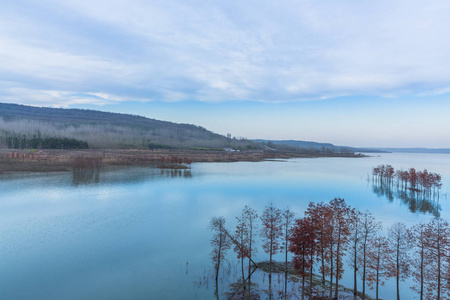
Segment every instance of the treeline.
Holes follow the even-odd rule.
[[[260,141],[261,144],[273,150],[281,151],[294,152],[298,152],[308,154],[314,154],[318,153],[325,154],[353,154],[356,152],[350,147],[345,147],[335,146],[331,144],[324,144],[312,142],[290,141],[276,141],[254,140],[256,141]]]
[[[99,149],[107,148],[112,149],[194,149],[200,147],[205,147],[209,149],[220,149],[227,147],[241,150],[258,149],[258,144],[245,140],[231,139],[218,135],[212,133],[199,127],[194,126],[180,125],[180,128],[176,129],[169,127],[146,128],[121,126],[113,124],[94,122],[82,124],[78,124],[54,122],[46,122],[37,120],[21,119],[15,119],[8,121],[4,121],[0,116],[0,147],[8,148],[5,138],[8,136],[19,136],[23,139],[31,140],[35,136],[39,135],[49,137],[65,138],[85,141],[89,144],[90,148]]]
[[[87,149],[90,147],[86,141],[82,141],[71,138],[51,137],[41,137],[40,134],[34,135],[30,137],[24,134],[5,134],[4,136],[0,136],[0,145],[2,144],[11,149]]]
[[[354,295],[366,299],[366,288],[375,289],[376,299],[379,299],[379,290],[387,278],[394,278],[396,282],[396,297],[389,298],[400,300],[400,286],[407,278],[412,278],[414,284],[411,288],[419,295],[419,299],[443,299],[450,296],[450,227],[446,220],[435,218],[425,224],[419,224],[409,228],[403,223],[395,223],[387,228],[387,235],[383,234],[382,224],[369,211],[361,212],[347,205],[343,199],[336,198],[327,203],[310,203],[302,218],[294,219],[294,214],[288,210],[282,211],[270,204],[259,218],[256,211],[246,206],[239,217],[235,231],[229,231],[225,226],[225,218],[212,218],[210,226],[214,233],[211,243],[213,249],[211,255],[216,273],[216,286],[220,268],[225,258],[226,253],[232,246],[241,263],[242,281],[241,295],[249,297],[251,293],[251,276],[258,264],[252,259],[257,247],[256,238],[260,236],[263,250],[269,255],[269,266],[272,264],[272,256],[282,250],[285,254],[285,289],[283,298],[287,299],[288,250],[293,254],[293,267],[302,280],[302,298],[319,299],[339,299],[339,281],[346,269],[352,271],[354,284],[353,289]],[[314,284],[313,272],[318,272],[321,276],[321,284]],[[271,271],[269,267],[269,297],[271,297]],[[358,280],[362,280],[362,286],[358,290]]]
[[[436,173],[428,172],[426,168],[422,171],[416,171],[415,168],[411,168],[407,171],[400,170],[396,170],[390,165],[380,165],[373,168],[372,173],[373,181],[381,185],[392,187],[396,185],[397,188],[405,191],[408,190],[421,193],[425,197],[439,197],[439,192],[442,186],[441,175]]]

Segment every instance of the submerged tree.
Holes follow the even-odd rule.
[[[290,240],[291,242],[289,250],[294,253],[293,264],[296,271],[302,278],[302,300],[304,299],[305,291],[305,279],[308,275],[307,271],[308,269],[310,277],[309,288],[309,292],[310,298],[312,293],[312,274],[316,247],[316,229],[313,222],[310,218],[305,217],[301,219],[296,220]]]
[[[366,255],[366,277],[368,286],[372,289],[375,284],[376,292],[376,300],[380,299],[379,298],[379,288],[380,284],[384,286],[384,279],[387,275],[387,264],[389,257],[389,249],[387,240],[385,237],[377,236],[369,240]]]
[[[449,241],[448,237],[450,233],[449,223],[439,218],[435,218],[425,225],[424,232],[426,238],[425,251],[425,256],[427,260],[426,264],[430,267],[431,272],[425,272],[426,294],[426,299],[436,299],[438,300],[442,298],[442,291],[448,280],[443,275],[444,271],[448,271],[448,261],[444,258],[448,257],[449,251]]]
[[[315,204],[311,202],[308,207],[305,213],[305,217],[308,217],[311,221],[315,228],[316,244],[316,254],[317,258],[320,262],[320,272],[322,275],[322,285],[326,284],[325,283],[325,276],[331,272],[327,263],[328,259],[327,254],[328,247],[330,246],[331,232],[332,232],[331,221],[332,214],[329,208],[326,204],[322,203]]]
[[[269,298],[273,297],[272,296],[271,286],[272,272],[272,261],[273,255],[277,253],[280,249],[280,239],[282,235],[282,219],[281,212],[277,207],[276,209],[271,202],[265,209],[261,217],[262,225],[261,234],[263,241],[262,246],[265,252],[269,254]]]
[[[410,288],[418,293],[419,293],[420,300],[424,300],[424,295],[425,275],[428,270],[430,266],[425,261],[429,259],[426,256],[426,252],[428,241],[427,237],[425,233],[425,224],[418,224],[412,228],[413,239],[414,245],[414,250],[412,263],[414,267],[412,274],[413,279],[418,285],[414,285]]]
[[[209,227],[214,233],[213,237],[211,241],[211,245],[213,249],[211,253],[211,258],[214,264],[216,285],[217,287],[219,272],[221,265],[225,259],[225,255],[227,250],[231,247],[231,242],[227,235],[226,231],[224,227],[225,223],[225,219],[222,217],[213,217],[210,222]]]
[[[350,251],[348,254],[348,258],[349,264],[353,269],[354,284],[353,291],[355,298],[357,294],[357,273],[359,268],[359,264],[358,260],[359,256],[361,239],[362,239],[362,227],[361,220],[362,212],[357,211],[350,217],[349,232],[350,230],[349,243]]]
[[[331,220],[332,222],[333,232],[331,236],[331,245],[330,249],[331,261],[333,260],[333,253],[336,259],[336,266],[334,271],[332,266],[331,269],[331,274],[335,273],[335,298],[338,299],[339,285],[339,279],[341,279],[344,271],[343,266],[343,258],[345,255],[348,245],[348,241],[350,234],[349,226],[352,214],[355,214],[354,209],[352,209],[346,204],[344,199],[336,198],[330,201],[329,208],[331,211],[333,216]],[[334,254],[333,244],[337,246]],[[332,284],[330,284],[330,298],[331,296],[331,290]]]
[[[244,213],[240,217],[236,217],[237,221],[236,229],[234,239],[237,243],[234,244],[234,250],[237,254],[237,258],[240,259],[241,263],[242,285],[245,290],[245,284],[246,278],[245,280],[244,265],[244,258],[249,256],[248,255],[249,233],[247,224]]]
[[[255,251],[256,253],[256,248],[254,246],[255,242],[253,233],[256,228],[256,224],[258,217],[257,211],[247,206],[245,206],[243,212],[243,217],[247,225],[248,233],[248,248],[247,246],[248,252],[248,278],[249,294],[250,292],[251,286],[252,264],[253,263],[252,259],[252,255]]]
[[[439,200],[439,194],[442,187],[441,177],[439,174],[430,172],[426,169],[422,171],[411,168],[407,171],[399,170],[394,170],[392,166],[388,165],[380,165],[372,170],[372,179],[374,192],[378,194],[384,195],[392,201],[395,196],[401,199],[409,205],[409,209],[413,212],[419,210],[423,212],[429,212],[438,218],[440,208],[439,203],[435,200]],[[394,181],[396,181],[396,188],[394,191]]]
[[[285,299],[287,299],[287,290],[288,268],[288,257],[289,243],[292,231],[292,225],[294,221],[294,218],[295,214],[288,209],[286,209],[282,214],[282,223],[284,239],[283,247],[285,251],[285,289],[284,293],[285,295]]]
[[[411,232],[407,229],[405,224],[400,222],[392,225],[388,230],[388,243],[391,254],[388,261],[388,271],[389,269],[388,277],[396,277],[396,286],[397,294],[396,299],[400,300],[400,289],[399,285],[400,281],[403,281],[409,277],[411,269],[410,251],[412,248],[412,237]]]
[[[366,212],[362,214],[361,221],[361,238],[362,236],[361,243],[360,260],[362,268],[362,299],[364,300],[365,298],[366,277],[367,255],[369,247],[369,241],[373,239],[376,234],[381,230],[381,222],[376,222],[374,217],[370,212]]]

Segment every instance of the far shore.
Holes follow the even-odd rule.
[[[96,162],[95,166],[154,166],[162,168],[171,168],[178,169],[182,166],[187,166],[191,163],[202,162],[238,162],[242,161],[253,162],[257,162],[267,160],[281,160],[293,158],[343,157],[348,158],[353,158],[366,157],[362,154],[348,153],[311,153],[291,152],[269,151],[225,151],[203,150],[184,150],[174,149],[166,150],[162,149],[154,150],[127,150],[105,149],[81,150],[34,150],[0,149],[0,173],[11,172],[47,172],[70,171],[79,166],[75,165],[80,159],[88,161],[94,159]]]

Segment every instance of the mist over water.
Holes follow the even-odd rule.
[[[336,197],[344,198],[348,204],[362,211],[368,210],[374,213],[376,219],[383,222],[384,230],[393,223],[400,221],[410,225],[428,221],[437,213],[446,220],[450,220],[450,212],[447,196],[450,185],[450,155],[436,154],[382,154],[365,158],[331,158],[293,159],[286,161],[193,164],[191,170],[164,170],[148,168],[112,168],[96,172],[0,175],[0,299],[214,299],[213,267],[209,256],[211,232],[206,228],[212,216],[225,216],[229,230],[234,231],[235,219],[246,204],[261,213],[266,205],[272,202],[280,209],[288,208],[301,217],[309,202],[326,202]],[[393,191],[387,192],[374,187],[370,178],[372,167],[389,163],[396,169],[424,169],[441,174],[443,185],[438,203],[432,203],[426,207],[412,202]],[[236,254],[230,250],[227,254],[229,277],[223,276],[218,288],[221,298],[234,278],[233,273],[237,263]],[[379,290],[381,298],[390,299],[395,293],[395,283],[390,281]],[[352,274],[349,266],[345,271],[342,285],[352,286]],[[402,284],[401,296],[410,300],[414,296],[406,284]],[[267,260],[266,255],[260,247],[255,261]]]

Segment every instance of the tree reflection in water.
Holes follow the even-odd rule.
[[[99,167],[97,168],[73,168],[72,177],[72,183],[76,186],[94,184],[99,184],[101,179],[102,182],[116,183],[119,182],[139,182],[151,180],[160,180],[166,178],[180,178],[189,179],[193,177],[192,173],[190,169],[158,169],[154,168],[136,169],[136,172],[128,173],[125,178],[121,172],[125,168],[117,168]]]
[[[187,169],[161,169],[160,172],[161,175],[166,177],[177,178],[175,177],[191,178],[192,176],[191,170]]]
[[[410,211],[414,213],[418,212],[425,213],[430,213],[436,217],[440,217],[440,211],[439,196],[442,185],[442,179],[440,174],[430,172],[425,169],[422,171],[411,168],[408,170],[396,170],[390,165],[380,165],[372,169],[372,186],[373,192],[379,196],[385,196],[391,203],[396,198],[400,199],[403,203],[407,205]]]
[[[385,197],[391,202],[393,202],[395,198],[399,199],[408,206],[409,210],[413,213],[419,212],[424,213],[429,213],[436,217],[440,216],[441,207],[438,199],[428,198],[422,193],[413,189],[404,189],[389,185],[384,184],[379,182],[372,184],[372,189],[375,194],[380,197]]]
[[[73,184],[77,186],[80,185],[86,185],[90,184],[99,183],[100,181],[100,169],[96,168],[94,169],[74,169],[73,172]]]

